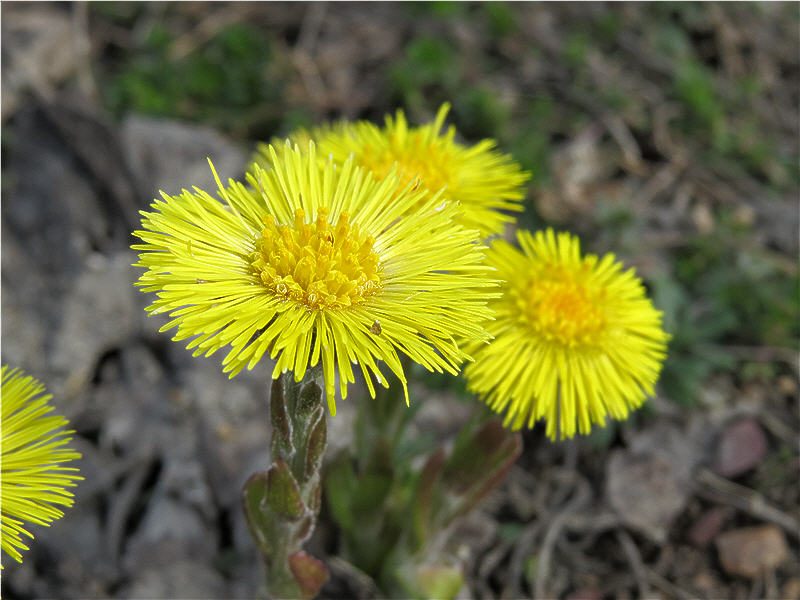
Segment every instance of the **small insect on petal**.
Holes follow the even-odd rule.
[[[375,320],[372,325],[369,329],[369,331],[375,335],[380,335],[382,332],[382,328],[379,321]]]

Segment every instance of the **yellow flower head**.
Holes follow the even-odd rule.
[[[22,540],[23,535],[32,539],[33,535],[25,528],[31,524],[47,526],[64,513],[55,506],[72,506],[74,496],[67,488],[75,486],[80,477],[77,468],[62,466],[82,455],[68,447],[70,431],[62,429],[69,424],[65,418],[51,414],[53,407],[48,403],[52,396],[44,394],[45,387],[32,377],[23,375],[21,371],[3,366],[0,390],[2,421],[0,425],[0,506],[2,541],[2,550],[18,561],[22,561],[21,551],[30,549]]]
[[[600,258],[594,255],[581,256],[579,240],[567,233],[556,234],[550,229],[534,234],[520,230],[517,235],[522,251],[502,240],[495,241],[489,252],[487,262],[498,269],[497,275],[503,282],[503,296],[492,304],[497,318],[487,327],[495,339],[488,345],[477,347],[473,353],[475,360],[465,371],[470,388],[484,397],[488,405],[497,412],[506,411],[505,424],[515,429],[547,419],[547,436],[554,439],[589,433],[592,424],[604,424],[607,416],[624,420],[631,409],[639,407],[654,390],[666,352],[667,335],[661,327],[661,315],[646,297],[644,287],[631,268],[627,272],[611,253]]]
[[[460,222],[469,228],[479,230],[483,236],[501,233],[505,223],[512,222],[514,218],[500,211],[520,211],[525,193],[523,187],[529,176],[508,156],[497,151],[494,140],[486,139],[473,146],[466,146],[455,141],[456,130],[452,125],[442,132],[449,105],[445,104],[441,107],[432,123],[417,127],[410,127],[402,110],[398,110],[395,117],[387,116],[383,128],[369,122],[341,123],[308,131],[302,130],[292,134],[292,140],[302,144],[310,135],[316,142],[320,156],[330,156],[340,164],[352,155],[357,165],[367,168],[379,179],[384,178],[394,167],[402,183],[407,184],[419,179],[430,192],[442,191],[444,199],[462,204]],[[262,164],[269,161],[268,146],[262,144],[255,162]]]
[[[389,386],[377,363],[381,361],[407,386],[398,351],[431,370],[454,372],[466,356],[454,339],[487,339],[483,324],[491,315],[486,303],[496,282],[490,279],[477,233],[454,223],[455,205],[445,205],[439,196],[405,187],[393,172],[380,182],[349,160],[342,164],[319,160],[312,142],[305,153],[296,148],[270,149],[271,169],[254,168],[248,177],[249,187],[232,181],[225,190],[219,182],[221,201],[200,190],[155,201],[152,212],[143,212],[142,230],[134,232],[144,243],[132,247],[141,252],[137,266],[146,268],[137,285],[159,296],[147,310],[173,317],[161,330],[177,328],[176,341],[193,338],[188,345],[196,355],[210,355],[226,345],[230,348],[222,363],[231,376],[256,364],[266,352],[275,360],[273,378],[289,370],[299,382],[309,366],[322,365],[330,411],[335,414],[335,381],[338,373],[340,396],[346,397],[348,384],[354,381],[353,363],[359,365],[370,392],[374,396],[373,377],[384,387]]]

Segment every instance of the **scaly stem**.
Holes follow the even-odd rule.
[[[302,551],[302,546],[314,530],[320,506],[321,494],[320,470],[326,445],[326,417],[322,399],[321,368],[310,368],[301,382],[295,382],[293,373],[285,373],[273,382],[270,401],[270,412],[273,430],[272,447],[272,464],[267,471],[255,473],[244,486],[244,502],[248,523],[265,561],[268,593],[272,598],[313,598],[328,578],[327,569],[321,562]]]

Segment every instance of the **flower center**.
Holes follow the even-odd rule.
[[[299,303],[311,310],[335,309],[358,305],[381,290],[380,268],[378,256],[374,250],[374,238],[360,232],[357,224],[351,224],[346,213],[340,215],[334,226],[327,221],[327,209],[319,209],[316,222],[306,223],[303,209],[296,209],[293,225],[278,225],[272,215],[263,218],[264,228],[257,242],[251,265],[264,286],[278,297]]]
[[[599,343],[607,323],[604,308],[604,290],[597,289],[569,273],[563,271],[544,273],[530,282],[527,292],[527,296],[523,302],[525,318],[534,330],[547,340],[571,347],[578,345],[593,345]]]
[[[418,177],[429,191],[435,192],[449,184],[450,162],[449,154],[437,145],[427,140],[419,133],[411,133],[402,145],[397,142],[390,142],[390,147],[381,149],[366,147],[361,156],[361,162],[367,168],[379,179],[384,178],[390,171],[397,162],[397,175],[402,186],[406,186]]]

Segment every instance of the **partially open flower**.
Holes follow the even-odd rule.
[[[511,157],[496,150],[494,140],[486,139],[470,147],[455,141],[456,131],[452,125],[442,132],[449,107],[446,103],[441,107],[432,123],[416,127],[410,127],[402,110],[398,110],[395,117],[387,116],[385,124],[382,128],[368,121],[348,122],[293,133],[292,140],[304,146],[309,138],[314,139],[320,156],[330,156],[340,164],[352,156],[356,164],[367,169],[380,180],[394,168],[402,183],[406,184],[418,181],[431,192],[442,191],[445,201],[461,203],[461,212],[458,218],[466,227],[479,230],[483,236],[502,233],[505,223],[513,222],[513,217],[502,211],[522,211],[521,201],[525,195],[523,187],[529,177]],[[255,160],[263,165],[269,162],[268,145],[262,145]]]
[[[270,169],[255,168],[248,177],[249,187],[233,182],[226,190],[220,185],[221,201],[200,190],[158,200],[143,214],[142,229],[134,233],[145,243],[132,246],[141,253],[137,266],[146,268],[137,285],[158,296],[149,309],[153,314],[169,313],[172,319],[161,331],[176,328],[175,341],[193,338],[188,345],[196,355],[209,355],[229,345],[223,364],[231,376],[256,364],[266,352],[275,362],[273,377],[290,370],[299,382],[309,366],[322,364],[329,407],[335,413],[336,376],[341,397],[346,397],[348,383],[354,381],[353,364],[360,366],[370,392],[374,396],[374,381],[389,386],[378,364],[382,362],[407,386],[398,351],[431,370],[455,373],[466,356],[455,339],[488,339],[483,325],[491,314],[486,305],[496,284],[483,262],[485,253],[476,231],[465,229],[454,218],[459,208],[424,190],[404,185],[393,172],[378,181],[351,159],[342,164],[319,160],[312,142],[305,153],[296,148],[270,149]]]
[[[475,346],[473,354],[476,361],[464,370],[471,389],[481,395],[493,410],[506,413],[505,424],[513,428],[531,427],[540,419],[547,419],[547,435],[552,438],[571,437],[577,432],[588,433],[593,424],[604,424],[607,417],[623,420],[653,392],[666,352],[668,336],[662,329],[660,312],[654,309],[633,269],[625,270],[612,254],[599,258],[594,255],[581,256],[579,240],[569,234],[548,230],[534,235],[526,231],[517,232],[521,251],[505,241],[497,240],[489,250],[487,262],[498,270],[497,276],[503,280],[503,297],[491,304],[497,318],[487,327],[495,338],[489,345]]]
[[[73,495],[68,488],[75,486],[80,477],[77,468],[64,465],[82,456],[69,447],[71,431],[64,431],[69,422],[63,417],[51,413],[55,409],[48,403],[52,396],[45,394],[45,387],[32,377],[26,376],[19,370],[3,366],[0,393],[2,400],[2,418],[0,438],[0,508],[3,551],[18,561],[22,561],[21,551],[29,549],[22,537],[34,538],[28,530],[30,525],[47,525],[64,514],[57,506],[70,507],[73,503]]]

